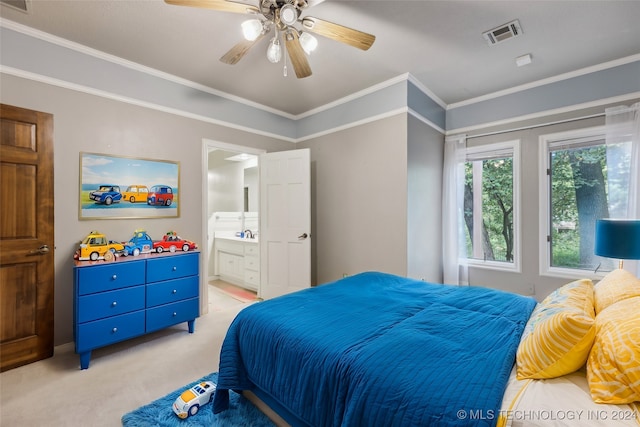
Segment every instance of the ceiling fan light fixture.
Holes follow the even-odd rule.
[[[298,17],[298,13],[296,7],[291,4],[284,4],[280,9],[279,15],[280,22],[287,26],[291,26],[296,22]]]
[[[282,55],[282,50],[279,39],[277,37],[273,37],[268,46],[267,51],[267,59],[272,63],[277,63],[281,61]]]
[[[241,25],[244,38],[249,41],[255,41],[262,32],[263,30],[263,25],[261,21],[257,19],[249,19],[251,20],[244,21]]]
[[[311,55],[312,52],[317,48],[318,44],[318,40],[312,35],[307,32],[302,32],[299,37],[300,44],[307,55]]]

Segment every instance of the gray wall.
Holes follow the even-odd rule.
[[[407,136],[406,113],[303,142],[297,144],[301,148],[310,148],[312,168],[312,258],[315,262],[312,273],[318,284],[340,279],[344,273],[350,275],[365,271],[374,270],[407,275]]]
[[[502,289],[527,295],[530,285],[534,285],[536,299],[541,300],[557,288],[575,279],[540,275],[539,258],[539,246],[547,244],[541,237],[539,222],[540,217],[539,194],[539,139],[540,135],[605,125],[604,111],[607,105],[548,116],[526,121],[512,123],[500,127],[486,128],[468,134],[467,146],[475,146],[519,139],[521,150],[521,249],[521,273],[506,272],[472,267],[469,270],[469,280],[472,285],[484,286]],[[589,272],[576,272],[576,278],[590,276]],[[630,105],[637,101],[631,100],[614,103]],[[487,133],[500,132],[493,135],[474,137],[474,135],[489,134]],[[511,131],[508,129],[521,129]]]
[[[176,230],[184,237],[198,242],[202,233],[201,217],[204,209],[202,199],[203,175],[202,166],[203,138],[273,151],[296,148],[294,144],[229,128],[182,117],[3,74],[0,102],[54,114],[55,258],[55,345],[73,341],[72,324],[73,294],[72,257],[79,241],[92,230],[98,230],[114,240],[128,240],[134,229],[144,227],[152,236],[161,236],[169,230]],[[176,161],[180,162],[180,181],[181,213],[179,218],[161,219],[78,220],[79,152],[91,152]]]
[[[407,276],[432,282],[442,283],[442,211],[441,207],[442,199],[442,174],[444,151],[444,136],[413,116],[408,116],[407,187]]]

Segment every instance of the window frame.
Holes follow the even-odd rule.
[[[501,154],[511,155],[513,168],[512,172],[513,186],[513,236],[514,240],[513,249],[513,262],[508,262],[476,259],[467,257],[463,259],[469,267],[509,272],[521,273],[521,220],[520,216],[521,208],[520,200],[521,184],[520,139],[512,140],[481,145],[466,148],[465,153],[465,163],[470,161],[479,160],[488,160],[494,158],[506,157]]]
[[[606,130],[604,125],[547,134],[539,135],[539,243],[539,275],[542,276],[571,279],[589,278],[599,280],[609,272],[603,272],[564,267],[555,267],[551,265],[551,202],[551,176],[550,171],[551,149],[554,144],[563,143],[567,148],[580,144],[589,139],[601,139],[606,145]]]

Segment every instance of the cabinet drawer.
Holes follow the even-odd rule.
[[[260,281],[260,273],[256,271],[254,271],[246,270],[244,276],[244,283],[249,287],[256,290],[258,289]]]
[[[189,253],[191,254],[176,255],[168,256],[156,259],[151,259],[147,260],[146,275],[148,283],[196,275],[199,273],[198,268],[199,253]]]
[[[164,304],[170,303],[189,298],[197,297],[199,292],[199,276],[192,276],[190,277],[172,280],[147,285],[146,290],[146,295],[147,307],[151,307]]]
[[[260,267],[259,257],[255,256],[245,256],[244,259],[244,267],[246,270],[259,271]]]
[[[141,310],[135,312],[86,323],[79,325],[76,340],[76,352],[83,352],[140,335],[144,334],[145,330],[145,312]]]
[[[199,316],[199,298],[193,298],[187,300],[155,307],[146,310],[146,328],[147,332],[156,330],[187,321],[193,320]]]
[[[140,285],[145,283],[145,262],[142,260],[138,261],[130,261],[119,263],[87,267],[77,267],[77,278],[78,294],[83,295],[122,288],[131,286]]]
[[[145,286],[135,286],[117,290],[88,295],[80,296],[78,300],[78,307],[77,322],[81,323],[144,309],[145,307]]]
[[[226,239],[216,238],[215,241],[215,250],[239,255],[243,255],[244,253],[243,242],[228,240],[230,239]]]
[[[246,243],[245,242],[244,251],[245,256],[258,256],[259,254],[259,248],[257,243]]]

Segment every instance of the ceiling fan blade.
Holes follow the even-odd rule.
[[[355,47],[364,50],[368,50],[375,41],[375,36],[337,24],[319,19],[314,17],[304,17],[302,20],[302,24],[303,28],[315,33]]]
[[[304,51],[300,43],[297,31],[288,31],[284,36],[287,51],[296,74],[297,78],[304,78],[310,76],[312,72]]]
[[[249,50],[266,35],[261,33],[254,41],[243,40],[238,43],[220,58],[221,62],[231,65],[233,65],[240,61]]]
[[[306,0],[307,6],[309,8],[317,5],[327,0]]]
[[[166,3],[172,5],[204,8],[227,12],[240,13],[259,13],[259,10],[253,6],[236,2],[224,0],[165,0]]]

